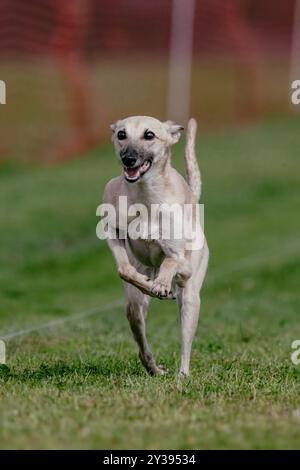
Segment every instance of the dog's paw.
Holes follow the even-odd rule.
[[[161,365],[159,365],[153,364],[148,370],[149,374],[155,376],[162,376],[168,374],[168,369],[165,367]]]
[[[142,363],[150,375],[165,375],[168,373],[168,369],[165,367],[161,365],[156,365],[155,361],[151,353],[147,354],[143,354],[139,351],[139,357]]]
[[[152,295],[162,300],[167,300],[174,299],[175,297],[171,290],[171,285],[164,282],[158,279],[156,279],[153,283],[153,285],[151,291]]]
[[[190,380],[189,375],[189,374],[184,372],[180,370],[178,374],[177,383],[177,390],[181,392],[183,392],[186,386],[188,386]]]
[[[169,373],[167,372],[169,372],[167,368],[162,365],[158,365],[157,367],[156,365],[156,370],[155,375],[165,375]]]

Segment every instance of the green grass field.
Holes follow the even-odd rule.
[[[169,376],[161,378],[148,377],[137,359],[137,354],[122,307],[7,341],[7,366],[0,367],[0,447],[6,448],[300,448],[300,366],[293,365],[290,358],[292,341],[300,338],[299,315],[300,311],[299,174],[299,119],[264,123],[239,133],[201,137],[198,148],[204,184],[205,227],[211,253],[210,266],[202,297],[202,314],[192,356],[191,379],[180,392],[176,387],[176,375],[179,364],[179,329],[175,303],[154,300],[151,305],[148,324],[150,342],[158,360],[169,368]],[[122,287],[107,245],[96,238],[96,206],[100,203],[105,182],[120,170],[110,145],[68,164],[47,169],[4,166],[0,168],[0,209],[1,231],[0,258],[0,336],[34,325],[38,325],[123,298]],[[174,165],[183,168],[182,146],[174,148]]]

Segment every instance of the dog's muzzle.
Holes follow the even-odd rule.
[[[127,147],[127,148],[121,150],[120,155],[123,165],[127,168],[131,168],[135,166],[137,163],[139,156],[136,150]]]
[[[139,180],[150,168],[152,164],[152,158],[145,158],[140,155],[136,150],[130,147],[123,148],[120,153],[120,157],[123,165],[125,179],[129,182],[135,182]]]

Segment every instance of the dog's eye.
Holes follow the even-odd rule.
[[[152,140],[155,138],[155,134],[152,131],[146,130],[144,134],[144,139],[147,140]]]
[[[119,132],[118,130],[117,136],[119,140],[125,140],[127,137],[125,130],[120,130]]]

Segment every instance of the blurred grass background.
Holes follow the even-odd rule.
[[[9,105],[0,107],[1,147],[1,159],[24,162],[33,161],[43,163],[50,149],[54,150],[62,146],[67,141],[72,139],[73,131],[70,127],[68,108],[68,98],[59,72],[52,62],[46,59],[31,61],[1,61],[1,77],[7,84],[7,98]],[[268,118],[288,117],[291,113],[288,60],[275,59],[260,63],[256,98],[248,95],[247,86],[239,91],[240,82],[246,79],[239,72],[239,65],[229,59],[217,60],[209,59],[194,63],[192,79],[192,97],[190,113],[198,119],[201,130],[213,133],[240,128]],[[166,118],[165,113],[168,79],[168,65],[165,60],[151,58],[146,62],[137,59],[112,61],[108,59],[91,65],[90,70],[91,79],[90,86],[93,92],[92,110],[95,131],[99,141],[108,140],[110,135],[109,124],[126,115],[152,115],[162,119]]]

